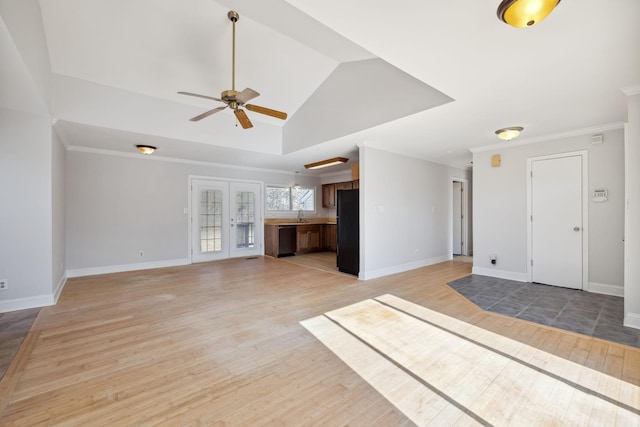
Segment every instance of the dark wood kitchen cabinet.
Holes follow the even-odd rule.
[[[353,182],[351,181],[346,181],[348,182],[343,182],[335,183],[335,187],[336,193],[336,195],[339,190],[349,190],[353,189]]]
[[[278,234],[278,225],[271,225],[265,224],[264,229],[265,255],[276,257],[278,256],[279,237]]]
[[[332,184],[322,184],[322,208],[336,208],[335,189],[335,184],[331,183]]]
[[[323,225],[319,224],[311,224],[307,225],[297,225],[297,243],[296,254],[300,254],[319,251],[323,249],[322,231]]]
[[[322,208],[337,208],[337,199],[336,195],[338,190],[348,190],[355,189],[359,188],[359,179],[354,181],[350,181],[325,184],[322,185]]]
[[[294,255],[296,250],[296,225],[277,225],[265,224],[265,233],[264,237],[265,241],[265,255],[276,257],[291,255]]]
[[[324,224],[322,233],[323,241],[323,248],[328,251],[337,252],[337,224]]]

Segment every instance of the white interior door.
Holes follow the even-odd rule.
[[[538,160],[531,162],[531,265],[533,282],[579,289],[583,287],[583,157],[579,155]]]
[[[261,230],[262,226],[260,210],[260,198],[261,185],[257,183],[241,183],[201,179],[194,179],[191,183],[191,240],[192,262],[203,262],[235,257],[260,255]]]
[[[462,234],[463,226],[462,199],[463,195],[462,188],[462,183],[454,180],[453,185],[453,235],[452,239],[453,249],[452,248],[453,255],[461,255],[463,246],[462,242],[463,238]]]

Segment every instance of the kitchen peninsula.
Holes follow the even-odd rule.
[[[265,255],[276,257],[287,256],[322,251],[331,251],[335,252],[337,248],[337,224],[335,218],[306,218],[298,223],[295,219],[265,219],[264,231],[265,241]]]

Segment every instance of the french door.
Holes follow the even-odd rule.
[[[192,262],[203,262],[229,258],[260,255],[262,238],[261,187],[260,183],[246,182],[236,182],[202,179],[191,179],[191,256]]]

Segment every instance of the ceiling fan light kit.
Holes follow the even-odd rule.
[[[518,137],[523,130],[523,127],[509,127],[507,128],[503,128],[495,131],[495,133],[498,137],[499,138],[503,140],[509,141]]]
[[[228,107],[234,111],[236,118],[243,128],[246,129],[253,127],[253,125],[249,118],[241,107],[245,107],[247,110],[284,120],[287,118],[287,113],[256,105],[245,104],[250,100],[260,95],[257,91],[249,88],[239,91],[235,91],[235,25],[239,18],[239,14],[235,11],[229,11],[227,16],[232,23],[232,89],[223,91],[219,98],[188,92],[178,92],[178,94],[202,98],[222,102],[227,105],[214,108],[190,119],[192,121],[198,121],[221,111]]]
[[[497,12],[499,19],[512,26],[518,28],[525,28],[530,27],[538,23],[547,17],[560,2],[562,0],[503,0],[499,6]]]
[[[342,164],[347,162],[349,158],[340,157],[336,157],[334,158],[328,159],[321,161],[304,165],[305,168],[313,170],[336,165]]]

